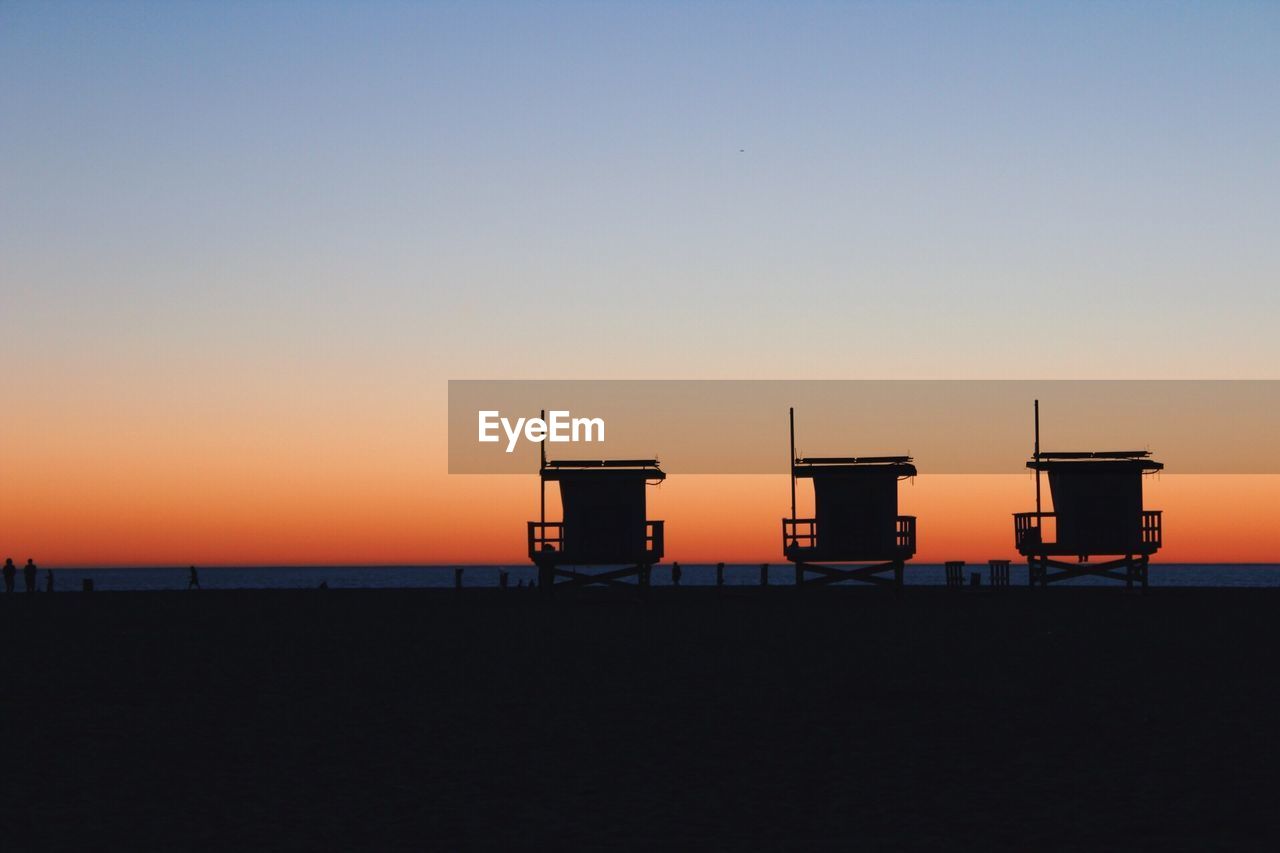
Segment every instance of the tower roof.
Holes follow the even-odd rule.
[[[910,456],[884,456],[880,457],[818,457],[798,458],[793,461],[793,474],[798,477],[845,476],[856,476],[863,473],[890,472],[900,477],[916,476],[917,471]]]
[[[1128,450],[1124,451],[1073,451],[1043,452],[1025,464],[1030,470],[1055,471],[1085,470],[1097,472],[1108,471],[1116,472],[1133,470],[1143,473],[1162,470],[1165,465],[1150,458],[1152,452],[1144,450]]]
[[[634,478],[646,480],[665,480],[666,473],[660,470],[658,460],[654,459],[632,459],[630,460],[567,460],[547,461],[540,472],[543,480],[559,480],[589,478]]]

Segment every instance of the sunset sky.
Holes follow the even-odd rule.
[[[52,565],[519,563],[539,492],[536,477],[447,475],[446,382],[462,378],[1279,378],[1280,350],[1280,5],[1268,3],[983,4],[793,3],[5,3],[0,22],[0,555]],[[1147,506],[1165,510],[1165,561],[1280,561],[1280,476],[1179,476],[1173,470],[1147,480]],[[674,476],[650,492],[653,517],[666,519],[669,560],[781,561],[778,521],[789,503],[786,476]],[[921,561],[1013,557],[1011,513],[1034,508],[1031,476],[923,476],[902,486],[902,511],[920,516]]]

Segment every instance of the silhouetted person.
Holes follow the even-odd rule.
[[[677,587],[680,586],[683,572],[678,562],[673,562],[672,569],[672,579],[673,585]]]
[[[13,593],[16,573],[16,568],[11,557],[6,559],[3,569],[3,574],[6,593]]]
[[[51,594],[54,590],[54,577],[51,569],[46,571],[46,592]]]
[[[195,566],[190,566],[189,571],[189,577],[188,588],[189,590],[193,588],[200,589],[200,583],[198,573]]]
[[[508,587],[509,574],[505,571],[501,571],[499,577],[499,585],[501,589],[506,590]]]
[[[24,578],[26,593],[36,593],[38,574],[38,568],[31,558],[28,558],[24,570]]]

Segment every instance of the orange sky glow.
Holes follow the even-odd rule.
[[[538,516],[538,483],[535,476],[423,476],[391,466],[357,470],[310,469],[254,471],[247,467],[189,464],[174,472],[160,460],[142,482],[140,468],[99,466],[94,477],[76,477],[75,460],[68,461],[64,476],[5,489],[0,504],[6,523],[0,549],[19,560],[33,555],[43,566],[99,565],[507,564],[525,563],[525,522]],[[666,559],[690,562],[782,562],[779,521],[788,511],[788,483],[784,476],[674,476],[649,490],[649,516],[666,520]],[[1165,546],[1156,559],[1165,562],[1273,562],[1280,556],[1280,533],[1270,521],[1268,508],[1280,501],[1280,476],[1163,476],[1146,478],[1146,507],[1164,510]],[[1030,475],[923,475],[900,484],[900,512],[919,517],[919,562],[1015,558],[1010,513],[1033,509],[1034,487]],[[549,518],[558,517],[558,496],[548,489]],[[804,515],[811,499],[801,482],[799,511]]]

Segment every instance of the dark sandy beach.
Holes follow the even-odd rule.
[[[1014,849],[1230,849],[1270,847],[1279,837],[1280,590],[1224,590],[909,590],[899,599],[875,589],[805,592],[781,588],[719,595],[713,590],[653,590],[648,600],[604,592],[546,602],[528,591],[287,591],[17,595],[0,597],[3,823],[6,849],[51,846],[252,849],[461,849],[560,844],[647,849],[673,842],[716,848],[980,847]]]

